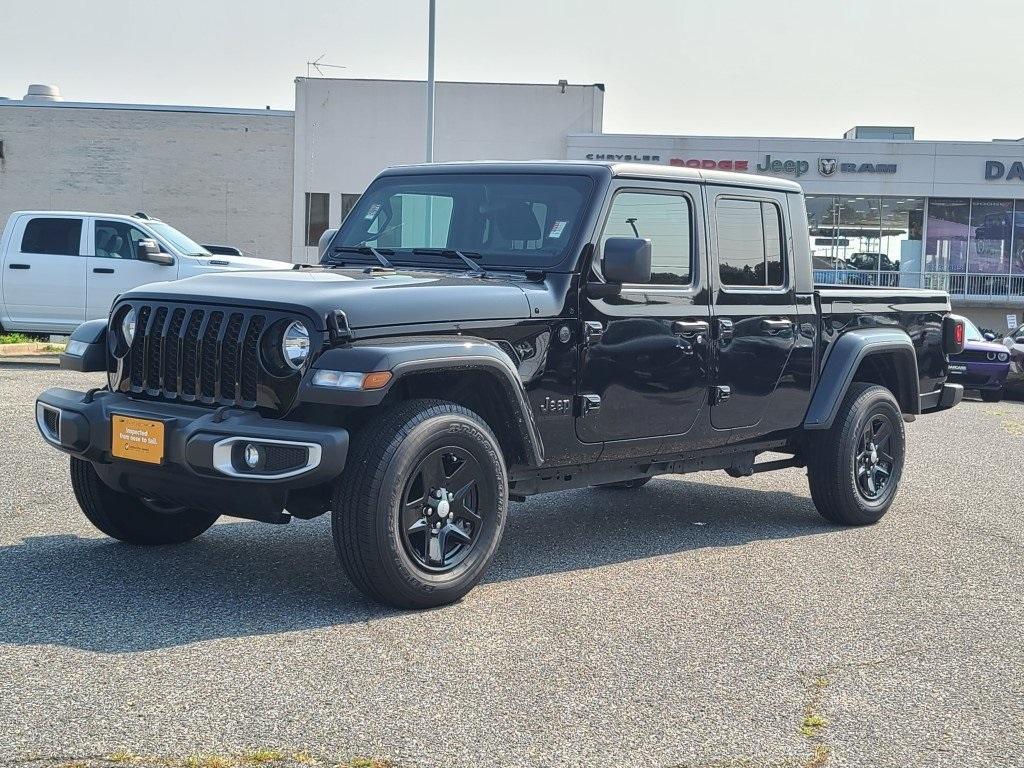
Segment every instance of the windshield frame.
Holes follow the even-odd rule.
[[[373,255],[345,251],[343,256],[334,253],[335,248],[355,248],[354,244],[342,243],[347,223],[365,215],[370,205],[371,193],[395,181],[414,184],[439,181],[441,185],[445,176],[467,177],[476,175],[483,176],[522,177],[525,182],[531,177],[548,177],[582,179],[587,181],[572,230],[561,253],[544,262],[528,262],[517,254],[493,253],[464,249],[485,271],[542,272],[567,272],[575,268],[583,247],[592,240],[595,203],[605,192],[601,174],[577,167],[562,169],[558,168],[488,167],[470,168],[454,165],[450,167],[412,167],[387,170],[374,179],[349,213],[327,245],[320,260],[323,265],[341,261],[358,265],[378,263]],[[397,268],[439,269],[465,271],[467,266],[458,259],[412,253],[413,248],[376,245]]]

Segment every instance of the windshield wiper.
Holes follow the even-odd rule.
[[[467,266],[469,270],[481,275],[485,274],[484,268],[470,257],[470,254],[479,258],[480,254],[473,252],[465,252],[455,249],[425,248],[413,248],[411,253],[422,255],[438,255],[445,258],[458,258]]]
[[[385,257],[381,251],[370,246],[362,245],[360,246],[337,246],[333,248],[333,253],[344,252],[352,252],[367,255],[373,255],[384,268],[395,269],[394,265]]]

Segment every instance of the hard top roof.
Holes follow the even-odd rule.
[[[510,173],[575,173],[598,177],[629,178],[717,184],[776,190],[787,192],[801,192],[801,187],[796,182],[767,176],[743,173],[685,168],[658,164],[568,160],[564,161],[466,161],[396,166],[386,169],[381,175],[402,175],[436,173],[472,173],[477,172]]]

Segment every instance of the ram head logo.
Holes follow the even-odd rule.
[[[818,163],[818,169],[820,174],[824,176],[831,176],[836,172],[838,165],[836,158],[819,158]]]

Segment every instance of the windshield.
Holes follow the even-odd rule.
[[[969,341],[986,341],[978,328],[968,319],[964,318],[965,328],[965,338]]]
[[[146,225],[183,255],[196,256],[210,256],[210,252],[173,227],[163,222],[147,221]]]
[[[381,177],[375,181],[348,215],[324,256],[324,261],[376,261],[371,253],[361,255],[350,250],[368,246],[383,252],[392,263],[449,264],[453,262],[429,251],[460,251],[480,261],[483,267],[539,268],[556,266],[563,260],[579,232],[583,211],[594,183],[587,176],[532,174],[448,174]]]

